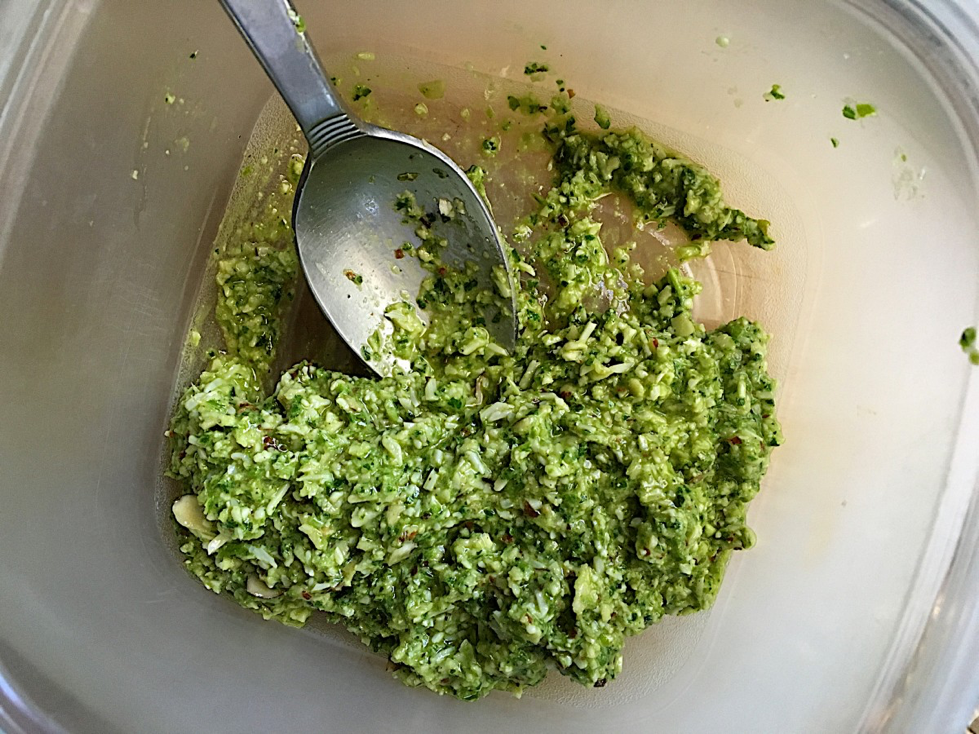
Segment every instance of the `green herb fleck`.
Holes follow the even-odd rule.
[[[962,349],[967,355],[971,364],[979,366],[979,348],[977,348],[977,329],[974,327],[968,327],[962,333],[959,340],[959,344]]]
[[[345,277],[359,287],[363,282],[363,276],[351,270],[347,269],[344,272]]]
[[[290,8],[287,11],[289,17],[292,21],[295,28],[298,33],[304,33],[306,30],[306,24],[303,18],[294,9]]]
[[[509,94],[507,98],[509,108],[513,111],[518,110],[527,115],[531,115],[546,111],[547,107],[541,104],[539,100],[530,93],[521,97],[517,97]]]
[[[413,181],[417,179],[419,174],[416,172],[404,172],[397,175],[397,180],[402,182],[409,181],[407,182]]]
[[[488,201],[485,187],[486,179],[486,170],[477,165],[471,165],[465,172],[476,190],[484,201]]]
[[[770,90],[763,97],[765,101],[784,100],[785,96],[779,84],[773,84]]]
[[[168,92],[165,96],[164,100],[167,105],[173,105],[176,100],[176,96]]]
[[[610,128],[611,122],[609,114],[603,106],[596,104],[595,109],[594,119],[601,129],[606,130]]]
[[[536,79],[549,71],[549,65],[545,63],[535,62],[530,62],[524,66],[524,74]]]
[[[838,148],[840,143],[838,139],[834,137],[829,138],[831,143],[833,147],[834,148]]]
[[[421,83],[418,86],[419,91],[425,98],[433,100],[440,99],[444,96],[445,90],[445,81],[439,79]]]
[[[501,144],[501,140],[499,136],[494,136],[483,140],[482,147],[483,154],[489,156],[494,156],[499,152]]]
[[[867,103],[857,103],[854,105],[846,104],[842,110],[843,116],[847,119],[854,120],[877,115],[877,110],[874,105]]]
[[[198,50],[196,50],[191,53],[190,52],[189,58],[192,60],[197,58],[199,53]]]
[[[354,86],[353,93],[353,101],[358,101],[367,97],[372,93],[372,89],[364,85],[359,84]]]

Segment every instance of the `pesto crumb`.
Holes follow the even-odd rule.
[[[350,269],[347,269],[343,271],[345,277],[359,287],[363,282],[363,276]]]
[[[730,40],[727,36],[718,36],[715,40],[716,45],[721,48],[726,48],[730,45]]]
[[[302,16],[290,7],[287,11],[289,18],[291,19],[296,30],[300,34],[306,32],[306,24]]]
[[[444,80],[439,79],[421,83],[417,86],[420,92],[425,98],[432,100],[440,99],[444,97],[445,89],[445,84]]]
[[[482,143],[482,151],[484,155],[490,156],[494,156],[499,152],[501,144],[501,140],[499,136],[494,136],[489,138],[484,139]]]
[[[867,103],[857,103],[853,104],[845,104],[841,111],[844,118],[852,120],[862,119],[866,117],[876,116],[877,110],[873,104]]]
[[[353,93],[352,101],[358,101],[367,97],[373,92],[371,88],[361,84],[359,84],[354,86]]]
[[[778,84],[773,84],[770,89],[763,97],[765,101],[784,100],[785,96],[780,85]]]
[[[541,104],[539,100],[531,94],[520,96],[508,95],[507,99],[510,110],[515,111],[519,111],[528,115],[538,114],[547,110],[547,106]]]
[[[979,348],[977,348],[977,329],[974,327],[968,327],[962,333],[959,340],[959,344],[961,348],[968,356],[970,363],[979,367]]]
[[[525,65],[523,73],[536,81],[549,71],[549,65],[545,63],[535,62],[530,62]]]
[[[176,100],[176,96],[171,93],[167,93],[164,98],[165,104],[169,105],[173,105]]]
[[[596,104],[594,118],[595,122],[604,130],[610,129],[611,122],[609,114],[603,106]]]

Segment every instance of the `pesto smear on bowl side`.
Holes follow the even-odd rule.
[[[438,264],[440,205],[400,196],[397,205],[421,241],[407,253],[419,257],[431,273],[416,300],[432,317],[426,328],[409,302],[387,308],[392,334],[372,340],[370,348],[392,350],[412,368],[383,379],[360,378],[300,362],[282,375],[271,394],[265,388],[298,268],[288,221],[255,224],[217,254],[218,319],[227,347],[179,399],[169,433],[172,454],[169,472],[187,491],[173,506],[187,568],[207,586],[268,617],[299,626],[318,610],[390,659],[403,682],[473,700],[499,688],[516,693],[543,680],[549,666],[585,685],[602,687],[621,671],[623,641],[667,615],[701,611],[713,603],[731,553],[754,544],[745,514],[781,438],[774,405],[774,382],[766,370],[766,332],[742,317],[710,332],[691,315],[700,284],[674,269],[650,285],[625,244],[607,253],[591,209],[612,191],[632,199],[639,221],[676,221],[692,236],[683,257],[703,256],[714,239],[744,240],[766,250],[773,246],[766,223],[725,205],[718,182],[702,167],[661,147],[636,130],[582,133],[565,107],[547,118],[543,131],[557,175],[534,213],[518,224],[510,256],[519,280],[518,344],[512,354],[490,341],[477,302],[507,294],[479,292],[470,276]],[[487,173],[474,165],[469,174],[481,186]]]

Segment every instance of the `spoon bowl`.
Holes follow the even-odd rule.
[[[450,242],[440,255],[444,266],[461,269],[473,262],[481,287],[491,288],[493,269],[504,262],[490,212],[463,172],[441,151],[407,135],[366,125],[367,133],[350,138],[309,159],[296,196],[293,219],[301,263],[315,299],[345,341],[359,351],[375,331],[388,328],[383,311],[397,300],[413,302],[424,278],[429,276],[416,257],[406,256],[405,241],[415,248],[420,244],[412,226],[404,223],[394,204],[398,196],[409,191],[426,211],[438,211],[438,200],[461,201],[466,214],[439,224],[437,232]],[[513,348],[515,336],[512,316],[495,312],[485,314],[486,325],[495,341],[508,350]],[[389,374],[395,363],[389,356],[361,353],[362,358],[379,374]],[[427,322],[427,312],[417,311],[420,318]]]

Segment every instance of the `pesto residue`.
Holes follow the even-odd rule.
[[[974,326],[964,329],[960,337],[959,344],[963,351],[967,354],[970,361],[973,365],[979,365],[979,347],[977,347],[977,330]]]
[[[862,119],[867,117],[876,116],[877,110],[875,106],[869,103],[846,103],[842,109],[842,115],[847,119],[853,120]]]
[[[437,259],[441,203],[399,198],[398,206],[420,241],[396,250],[394,257],[417,256],[431,272],[416,301],[432,318],[426,329],[411,303],[394,304],[386,311],[393,332],[372,347],[392,350],[412,366],[386,379],[360,378],[301,362],[284,373],[271,393],[265,387],[298,268],[287,220],[253,226],[217,254],[217,316],[227,347],[178,401],[170,431],[171,473],[187,491],[173,506],[186,565],[205,585],[268,617],[299,626],[318,610],[388,658],[402,681],[472,700],[498,688],[516,693],[543,680],[550,666],[587,686],[603,686],[621,671],[623,641],[667,615],[699,611],[712,605],[732,552],[754,544],[745,514],[781,438],[766,361],[767,336],[760,326],[742,318],[710,331],[692,317],[699,283],[674,270],[648,285],[625,243],[607,251],[591,209],[613,190],[633,200],[639,223],[673,220],[687,229],[700,256],[710,241],[744,239],[763,250],[773,247],[767,224],[725,204],[718,182],[703,168],[633,131],[579,132],[571,116],[549,117],[544,132],[557,174],[534,214],[518,224],[510,257],[519,279],[517,347],[510,354],[491,341],[479,302],[507,295],[502,277],[496,294],[478,291],[469,274],[441,267]],[[468,174],[484,192],[485,170],[473,165]]]

